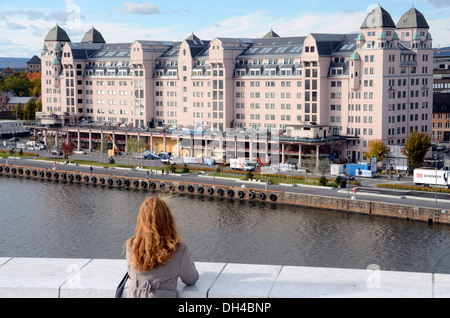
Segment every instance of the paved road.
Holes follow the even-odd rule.
[[[213,174],[206,175],[194,173],[179,175],[162,175],[160,170],[157,175],[155,170],[151,178],[156,179],[172,181],[181,181],[197,183],[206,183],[215,185],[234,186],[240,186],[244,185],[248,188],[263,189],[300,193],[314,195],[329,196],[339,198],[352,198],[353,195],[356,200],[373,201],[380,201],[397,204],[420,206],[439,209],[440,210],[450,210],[450,195],[446,194],[438,194],[435,198],[435,193],[391,190],[385,189],[375,188],[374,184],[390,182],[398,183],[397,179],[387,181],[386,178],[362,179],[362,186],[358,187],[356,195],[352,193],[351,188],[339,189],[307,186],[269,185],[259,182],[250,182],[214,177]],[[136,177],[147,178],[147,170],[135,170],[119,168],[108,168],[94,167],[93,173],[109,175]],[[36,159],[9,159],[0,159],[0,163],[6,163],[32,167],[47,168],[53,168],[55,163],[43,161]],[[69,171],[90,173],[90,166],[77,166],[72,164],[66,165],[62,163],[56,162],[56,169]],[[148,160],[138,160],[127,157],[116,158],[116,163],[123,163],[149,166],[153,162]],[[102,156],[74,155],[73,160],[82,160],[80,159],[101,161]],[[408,184],[412,184],[412,178],[403,178],[399,183]],[[153,166],[162,167],[161,163],[154,161]]]

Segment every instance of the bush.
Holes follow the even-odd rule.
[[[319,182],[322,186],[326,186],[328,182],[328,180],[325,176],[321,176],[323,177],[320,177]]]
[[[254,178],[254,176],[252,172],[250,171],[248,171],[246,175],[246,180],[250,180]]]
[[[186,163],[185,165],[184,163],[183,169],[183,173],[189,173],[189,168]]]
[[[376,187],[390,189],[410,190],[415,191],[436,192],[434,191],[445,193],[450,193],[450,189],[440,188],[435,189],[434,187],[414,186],[405,185],[393,184],[376,184]]]
[[[176,172],[176,168],[172,163],[169,168],[169,172],[170,170],[173,174],[174,173]]]
[[[15,153],[15,149],[13,148],[12,148],[9,150],[9,154],[12,155],[16,154]]]
[[[340,185],[341,180],[342,180],[341,176],[337,176],[335,180],[335,183],[339,185]]]
[[[109,164],[115,164],[115,159],[112,157],[110,157],[109,160]]]

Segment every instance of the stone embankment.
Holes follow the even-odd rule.
[[[434,208],[406,205],[394,204],[381,201],[364,200],[307,194],[296,192],[279,191],[227,185],[203,183],[145,178],[128,177],[94,173],[59,170],[16,165],[0,164],[0,175],[18,176],[63,182],[93,184],[111,187],[122,187],[126,188],[168,192],[244,200],[282,204],[332,210],[378,216],[388,217],[432,223],[450,224],[450,219],[447,212]]]

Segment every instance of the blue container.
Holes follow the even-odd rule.
[[[371,170],[371,166],[368,164],[364,163],[361,163],[357,164],[347,164],[346,167],[347,174],[354,176],[357,176],[357,171],[360,170]]]

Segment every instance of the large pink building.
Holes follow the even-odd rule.
[[[312,33],[306,36],[282,37],[271,31],[261,38],[215,38],[211,40],[201,40],[193,34],[182,42],[160,41],[136,41],[132,43],[107,43],[99,32],[93,28],[86,33],[80,44],[72,42],[64,30],[57,26],[48,33],[42,52],[42,73],[43,115],[60,119],[64,123],[79,123],[86,120],[103,124],[131,124],[135,127],[156,127],[170,125],[174,127],[191,127],[214,131],[238,128],[242,130],[275,132],[292,141],[293,152],[302,152],[301,146],[294,141],[303,136],[299,131],[320,127],[321,133],[306,138],[315,139],[339,137],[346,142],[337,144],[327,151],[342,159],[362,160],[370,140],[381,139],[388,145],[403,144],[412,130],[431,134],[432,116],[433,58],[432,39],[427,21],[417,9],[411,8],[395,23],[388,12],[379,6],[368,14],[357,34],[322,34]]]

